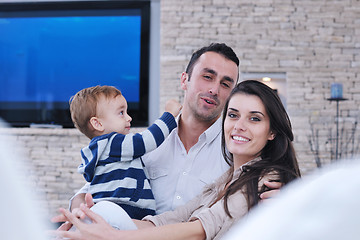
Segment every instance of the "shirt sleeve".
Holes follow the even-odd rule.
[[[206,234],[206,240],[214,239],[215,235],[216,237],[220,231],[227,231],[230,227],[235,221],[243,216],[247,213],[247,203],[245,198],[241,191],[239,191],[229,197],[228,202],[228,208],[232,217],[231,219],[226,213],[224,207],[224,200],[222,199],[214,204],[210,208],[206,208],[197,214],[193,216],[191,220],[199,219],[203,227]]]
[[[224,200],[222,199],[214,204],[210,208],[206,208],[197,214],[193,216],[191,220],[199,219],[202,224],[206,234],[206,239],[213,239],[216,237],[217,239],[229,230],[232,225],[237,221],[245,216],[248,212],[247,201],[243,191],[239,190],[234,194],[229,197],[227,202],[229,211],[232,217],[229,217],[226,213],[224,207]],[[274,180],[278,179],[278,174],[275,172],[271,172],[260,179],[258,185],[258,189],[260,190],[264,184],[264,181],[268,180]]]
[[[168,211],[158,215],[152,216],[147,216],[142,219],[147,221],[151,221],[154,225],[159,226],[176,223],[184,222],[188,222],[190,217],[195,210],[202,207],[201,203],[202,201],[202,196],[200,193],[200,195],[191,200],[187,203],[184,205],[177,208],[173,211]]]

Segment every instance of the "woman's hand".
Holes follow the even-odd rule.
[[[89,217],[93,223],[91,224],[84,223],[74,214],[65,209],[61,208],[60,211],[64,219],[69,223],[76,227],[76,231],[68,231],[65,228],[61,229],[61,227],[57,230],[50,233],[59,237],[71,239],[76,240],[112,240],[117,238],[115,237],[119,237],[120,231],[118,231],[113,228],[100,216],[91,211],[88,207],[83,204],[80,207],[80,209],[85,215]]]

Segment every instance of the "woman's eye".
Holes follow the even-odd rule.
[[[237,117],[236,114],[230,113],[228,113],[228,117],[232,118],[236,118]]]
[[[124,111],[122,111],[121,110],[120,115],[124,115]]]
[[[261,121],[261,119],[257,117],[251,117],[250,120],[253,121]]]

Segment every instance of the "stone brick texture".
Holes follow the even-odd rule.
[[[224,42],[233,48],[241,61],[240,72],[253,72],[286,73],[287,110],[292,122],[295,137],[294,144],[303,175],[317,167],[315,159],[320,159],[322,165],[335,161],[336,137],[336,102],[327,100],[330,96],[331,83],[338,82],[343,84],[343,97],[349,100],[339,102],[338,134],[338,158],[352,158],[359,154],[360,137],[358,124],[360,116],[359,106],[360,90],[359,62],[360,56],[360,31],[357,26],[360,22],[360,2],[355,0],[303,1],[269,0],[256,1],[214,0],[185,1],[167,0],[161,2],[161,91],[160,101],[162,110],[166,100],[175,96],[182,101],[183,93],[180,87],[180,75],[184,71],[193,51],[212,42]]]
[[[160,103],[159,110],[163,111],[166,100],[170,98],[183,99],[183,92],[180,86],[180,77],[194,50],[214,42],[224,42],[234,49],[241,61],[240,72],[255,72],[286,73],[287,109],[292,122],[295,137],[294,143],[301,169],[304,175],[316,168],[317,158],[323,165],[333,162],[335,152],[336,102],[328,101],[331,83],[336,82],[342,83],[345,101],[339,102],[339,140],[340,158],[350,158],[359,153],[359,128],[357,124],[359,120],[360,90],[360,1],[356,0],[263,0],[259,1],[241,0],[162,0],[161,4]],[[13,140],[24,159],[29,165],[28,180],[38,194],[46,215],[54,216],[58,207],[67,207],[69,198],[86,182],[77,171],[77,167],[80,163],[80,149],[88,144],[89,140],[76,129],[47,129],[12,128],[0,130],[1,134]]]

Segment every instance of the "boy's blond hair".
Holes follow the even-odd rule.
[[[90,121],[91,118],[96,116],[96,112],[97,104],[101,96],[103,96],[106,98],[114,98],[120,95],[122,95],[121,91],[112,86],[97,86],[93,87],[86,88],[81,90],[71,97],[69,102],[70,104],[70,111],[72,120],[76,128],[77,128],[86,136],[91,139],[95,136],[95,129],[91,126]]]

